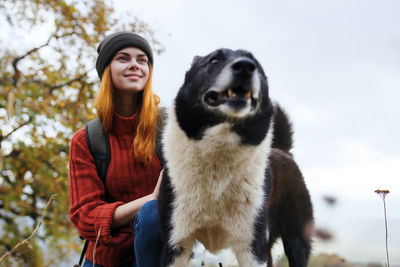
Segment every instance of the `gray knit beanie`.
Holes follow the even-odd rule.
[[[149,43],[144,38],[137,34],[132,32],[126,31],[121,31],[109,35],[100,43],[97,49],[98,55],[96,62],[96,69],[99,77],[101,80],[104,70],[111,61],[115,54],[120,50],[124,48],[129,46],[133,46],[138,48],[142,50],[147,56],[151,64],[153,64],[153,56],[151,47]]]

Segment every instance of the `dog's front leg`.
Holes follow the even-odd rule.
[[[241,244],[234,247],[233,246],[233,251],[235,254],[240,267],[267,267],[267,262],[266,260],[264,261],[260,261],[260,259],[257,259],[258,257],[252,253],[251,245],[247,244]],[[268,266],[268,267],[272,267],[273,266]]]
[[[169,266],[172,267],[187,267],[189,266],[190,258],[192,251],[193,250],[188,249],[184,249],[180,255],[176,256],[171,265]]]
[[[193,246],[189,247],[186,246],[186,248],[181,247],[174,249],[170,247],[165,249],[164,249],[162,257],[162,266],[169,267],[185,267],[189,266],[190,259],[192,251]]]

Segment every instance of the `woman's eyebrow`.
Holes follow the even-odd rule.
[[[115,55],[120,55],[120,54],[128,56],[130,56],[130,54],[126,52],[121,51],[119,52]]]
[[[115,54],[117,55],[122,54],[128,56],[135,56],[130,54],[130,53],[122,51],[119,52]],[[148,56],[144,53],[139,53],[141,54],[137,54],[136,56],[139,57],[146,57]]]

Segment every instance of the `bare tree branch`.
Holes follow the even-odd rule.
[[[87,72],[84,72],[83,74],[79,76],[74,79],[56,85],[52,85],[41,80],[28,80],[27,82],[35,83],[43,86],[49,88],[50,92],[51,95],[54,90],[61,88],[65,86],[71,85],[72,83],[80,81],[87,76]]]
[[[20,242],[13,248],[9,251],[3,254],[0,259],[0,263],[8,257],[12,255],[21,245],[27,245],[31,239],[35,237],[39,229],[43,222],[45,213],[49,205],[55,196],[56,195],[52,195],[48,201],[42,213],[42,216],[40,221],[29,237]]]
[[[41,45],[30,50],[23,55],[22,55],[18,57],[13,60],[12,64],[14,71],[13,81],[13,85],[16,86],[19,78],[20,76],[20,70],[19,70],[17,65],[19,62],[20,61],[31,54],[37,51],[46,46],[48,46],[51,40],[54,36],[54,34],[53,34],[48,38],[47,42]]]
[[[5,158],[17,158],[22,151],[21,149],[13,149],[10,153],[2,157]],[[10,183],[14,183],[12,182],[10,181]]]
[[[75,78],[60,84],[56,85],[52,85],[41,80],[36,80],[38,79],[33,80],[29,80],[26,82],[30,82],[38,84],[43,86],[49,88],[50,92],[50,94],[55,90],[61,88],[65,86],[68,86],[75,82],[80,81],[87,76],[87,72],[86,72],[81,75]]]
[[[4,175],[6,174],[3,172],[1,172],[1,178],[5,180],[3,181],[5,181],[10,185],[12,185],[13,184],[8,175]]]
[[[12,64],[15,70],[17,67],[18,62],[31,54],[37,51],[46,46],[48,46],[51,40],[54,36],[53,33],[48,39],[46,43],[43,44],[38,47],[33,48],[27,52],[23,55],[16,58],[14,60]]]
[[[29,120],[19,125],[11,131],[11,132],[4,136],[0,136],[0,142],[4,140],[9,138],[12,134],[20,129],[25,126],[32,122],[32,121],[31,117]]]
[[[70,85],[75,82],[80,81],[85,77],[87,76],[87,72],[86,72],[81,75],[77,77],[76,78],[61,84],[49,87],[50,88],[50,92],[51,92],[56,89],[66,86]]]

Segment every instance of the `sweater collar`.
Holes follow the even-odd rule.
[[[132,115],[128,117],[126,117],[122,116],[115,112],[114,111],[113,120],[112,132],[119,134],[123,133],[128,134],[134,134],[136,127],[136,123],[138,115],[138,112],[136,112]]]

